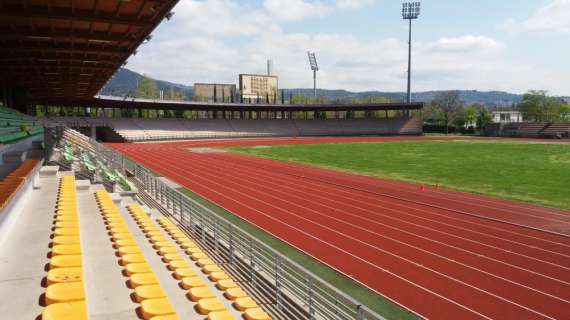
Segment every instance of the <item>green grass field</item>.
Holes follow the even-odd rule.
[[[421,183],[432,184],[438,183],[443,187],[470,192],[529,202],[549,206],[570,209],[570,145],[533,143],[503,141],[460,140],[456,141],[424,141],[373,143],[353,143],[302,145],[289,145],[264,147],[230,148],[235,151],[273,159],[297,162],[323,167],[369,175]]]

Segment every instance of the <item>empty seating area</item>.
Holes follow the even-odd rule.
[[[39,162],[38,160],[26,160],[13,171],[0,181],[0,211],[9,203],[12,198],[19,190],[28,178],[30,174],[37,166]]]
[[[542,133],[554,136],[559,136],[562,138],[570,138],[570,123],[550,123],[542,132]]]
[[[130,119],[125,118],[108,120],[109,124],[117,133],[128,141],[156,140],[242,137],[287,136],[338,136],[349,135],[353,136],[364,135],[422,135],[422,122],[420,118],[391,118],[369,119],[335,119],[293,120],[289,119],[273,120],[237,120],[215,119],[201,119],[195,120],[168,118],[160,119]]]
[[[43,133],[43,127],[37,124],[34,119],[9,108],[0,107],[0,144],[6,144],[11,143],[28,138],[29,137],[38,135]]]
[[[540,138],[556,138],[561,139],[570,138],[570,123],[510,123],[508,124],[502,124],[492,135],[515,137]]]
[[[52,238],[49,267],[49,271],[46,276],[47,282],[47,287],[42,301],[46,306],[42,313],[42,320],[51,320],[66,319],[83,320],[88,318],[83,271],[83,260],[81,244],[79,218],[77,202],[77,194],[74,176],[64,176],[61,180],[57,198],[57,205],[55,209],[54,230]]]

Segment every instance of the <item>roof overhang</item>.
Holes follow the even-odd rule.
[[[227,103],[212,103],[181,101],[152,100],[146,99],[122,98],[104,96],[106,97],[71,101],[48,101],[42,102],[38,101],[39,104],[56,105],[61,105],[75,107],[109,108],[128,109],[174,110],[217,111],[270,111],[274,112],[287,111],[369,111],[412,110],[420,110],[424,108],[424,103],[378,103],[356,104],[249,104]]]
[[[179,0],[54,0],[50,1],[36,0],[0,0],[0,77],[25,90],[32,100],[58,100],[62,101],[87,100],[95,95],[173,8]]]

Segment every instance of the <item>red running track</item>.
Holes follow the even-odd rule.
[[[185,151],[184,147],[217,146],[243,144],[305,143],[351,141],[381,141],[395,138],[298,138],[288,139],[232,141],[207,141],[159,144],[118,144],[112,146],[153,170],[188,188],[269,232],[425,318],[442,319],[570,319],[570,261],[569,212],[443,190],[421,191],[414,185],[228,153],[196,153]]]

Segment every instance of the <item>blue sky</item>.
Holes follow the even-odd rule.
[[[312,80],[306,57],[306,50],[316,51],[321,69],[319,73],[319,86],[330,89],[400,91],[405,90],[407,25],[400,17],[401,0],[255,0],[247,1],[225,0],[180,0],[173,19],[165,22],[154,32],[152,41],[142,46],[136,56],[130,58],[128,67],[156,78],[187,84],[198,82],[214,82],[235,83],[239,73],[264,73],[266,59],[273,59],[281,87],[311,87]],[[570,0],[501,0],[458,0],[454,1],[426,0],[422,2],[422,12],[419,20],[414,21],[414,42],[413,89],[417,91],[452,89],[501,90],[519,93],[532,89],[544,89],[559,95],[570,95],[570,64],[568,60],[570,48]]]

